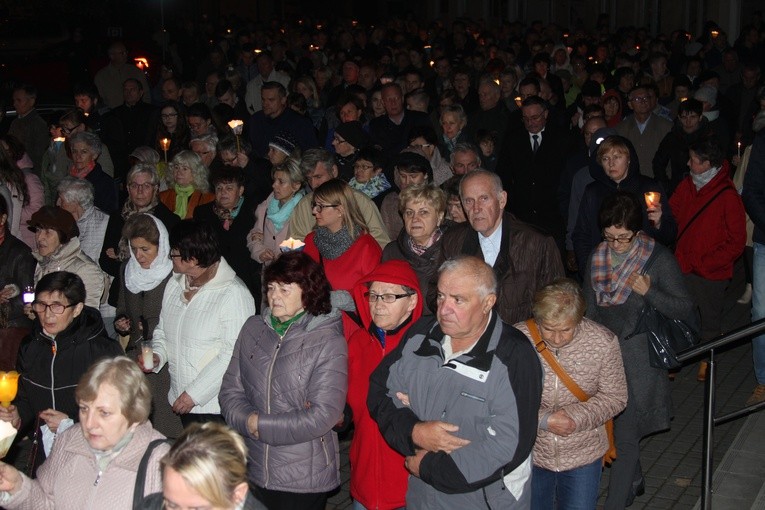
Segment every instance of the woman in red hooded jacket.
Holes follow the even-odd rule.
[[[387,444],[369,413],[366,404],[370,375],[387,353],[395,349],[410,327],[420,318],[423,308],[423,300],[416,274],[406,261],[392,260],[381,264],[356,284],[353,290],[353,296],[362,326],[349,338],[348,404],[351,408],[355,427],[354,437],[350,448],[351,480],[350,488],[355,510],[369,509],[384,510],[405,508],[408,473],[404,467],[404,458]]]
[[[729,163],[723,159],[721,148],[712,140],[702,140],[689,146],[689,162],[690,174],[679,184],[669,201],[672,213],[676,219],[678,231],[675,254],[685,278],[686,284],[699,309],[701,317],[701,341],[706,342],[720,335],[724,294],[733,274],[733,265],[744,249],[746,241],[745,213],[742,201],[731,180]],[[699,381],[706,378],[706,363],[702,361],[698,375]]]

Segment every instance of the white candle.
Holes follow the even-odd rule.
[[[150,370],[154,368],[153,350],[151,345],[146,343],[142,346],[142,350],[143,364],[145,369]]]

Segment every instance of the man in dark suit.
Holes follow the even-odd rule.
[[[148,103],[143,101],[145,91],[140,80],[129,78],[123,83],[123,104],[111,110],[108,114],[119,121],[121,132],[117,137],[122,139],[124,146],[124,153],[129,154],[139,146],[147,145],[154,146],[155,127],[158,123],[159,109]]]
[[[397,83],[388,83],[382,87],[381,93],[386,114],[376,118],[370,122],[369,129],[372,144],[380,147],[385,153],[390,155],[397,154],[409,144],[409,130],[416,126],[430,126],[429,116],[425,113],[409,110],[405,110],[404,105],[403,91]]]
[[[548,104],[536,95],[524,99],[521,108],[524,129],[510,130],[505,138],[496,168],[509,198],[507,208],[520,219],[542,229],[554,237],[557,243],[562,246],[565,229],[556,198],[560,179],[571,146],[569,132],[548,124]]]

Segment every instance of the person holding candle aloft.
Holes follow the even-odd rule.
[[[74,273],[58,271],[47,274],[40,279],[35,289],[35,299],[31,306],[37,318],[30,336],[23,342],[19,352],[17,365],[21,374],[17,397],[8,409],[0,407],[0,419],[9,422],[24,433],[29,432],[39,440],[40,447],[35,458],[35,467],[42,461],[50,450],[55,434],[62,431],[78,419],[78,407],[74,393],[77,382],[93,362],[101,358],[118,356],[123,352],[119,344],[108,337],[98,310],[85,305],[85,286],[81,278]]]
[[[662,244],[669,245],[674,242],[677,231],[677,227],[663,186],[651,178],[641,174],[637,154],[630,140],[620,136],[609,136],[598,146],[597,155],[590,164],[590,173],[595,181],[586,186],[581,202],[578,217],[572,236],[577,263],[580,268],[586,267],[592,250],[601,242],[602,235],[598,222],[598,212],[604,199],[618,191],[626,191],[635,195],[641,203],[643,222],[642,231]],[[661,194],[659,203],[650,209],[644,199],[645,192],[655,192]]]
[[[729,162],[723,158],[722,150],[713,139],[698,142],[690,146],[688,165],[691,173],[678,186],[669,203],[673,214],[677,220],[679,232],[675,253],[687,285],[701,313],[701,341],[706,342],[720,335],[724,296],[733,274],[733,264],[743,251],[746,241],[745,213],[743,203],[731,179]],[[698,380],[705,380],[707,364],[702,361],[698,374]]]
[[[165,287],[172,274],[172,262],[169,257],[169,234],[163,223],[155,216],[148,214],[135,214],[128,218],[122,230],[122,237],[127,240],[129,248],[129,259],[122,263],[120,270],[119,295],[116,308],[117,318],[114,323],[115,329],[121,336],[127,337],[125,344],[126,350],[132,350],[138,347],[139,339],[153,339],[153,332],[159,321]],[[169,371],[165,368],[156,374],[148,374],[152,395],[153,415],[152,420],[157,430],[169,437],[177,437],[181,430],[180,420],[173,414],[167,399],[170,383]]]

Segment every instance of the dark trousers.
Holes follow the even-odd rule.
[[[195,414],[189,413],[187,414],[180,415],[180,419],[182,424],[184,428],[193,423],[204,423],[213,422],[217,423],[226,424],[222,416],[218,414]]]
[[[269,510],[324,510],[328,499],[329,493],[325,492],[319,493],[296,493],[266,489],[252,485],[250,485],[251,490],[257,497]]]
[[[706,279],[693,274],[685,274],[684,279],[687,287],[694,301],[699,310],[701,318],[701,329],[700,334],[702,342],[707,342],[717,337],[722,333],[721,326],[725,292],[731,280],[723,280],[719,281]]]

